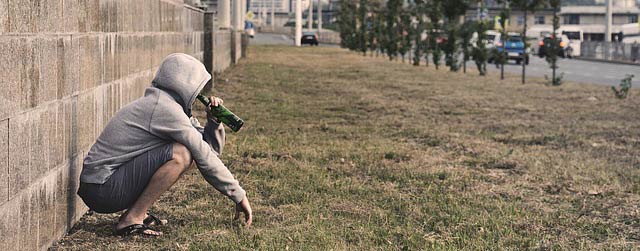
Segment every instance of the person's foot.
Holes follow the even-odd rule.
[[[158,236],[162,234],[161,232],[158,232],[152,229],[148,226],[144,224],[133,224],[119,229],[114,229],[114,234],[119,236],[126,237],[124,236],[138,235],[149,236],[153,237]]]
[[[117,232],[128,227],[130,227],[136,225],[144,225],[143,222],[144,220],[147,216],[147,214],[143,215],[143,217],[135,217],[128,214],[128,212],[125,212],[120,218],[118,223],[115,228],[116,232]],[[139,233],[147,235],[155,236],[159,236],[162,235],[162,232],[153,230],[153,229],[146,228],[144,229],[139,229]]]

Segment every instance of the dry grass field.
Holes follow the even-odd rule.
[[[475,73],[452,73],[447,70],[413,66],[359,55],[336,48],[296,48],[277,46],[255,46],[250,48],[248,59],[218,77],[214,94],[222,97],[228,107],[246,120],[245,128],[240,133],[228,133],[223,159],[247,191],[255,213],[254,226],[247,228],[233,221],[233,204],[206,184],[196,169],[192,170],[154,206],[153,211],[170,222],[159,229],[165,233],[161,238],[120,238],[111,236],[111,228],[118,215],[86,215],[53,250],[550,250],[634,250],[640,247],[640,92],[634,89],[627,100],[617,100],[607,87],[567,83],[559,87],[545,86],[540,78],[522,86],[516,74],[501,82],[496,75],[480,77]]]

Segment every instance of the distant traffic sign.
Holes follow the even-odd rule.
[[[246,20],[253,21],[254,17],[255,19],[255,13],[254,15],[253,11],[248,11],[246,14]]]

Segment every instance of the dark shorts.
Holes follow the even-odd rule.
[[[89,208],[94,211],[100,213],[114,213],[128,208],[134,203],[144,190],[154,174],[165,163],[172,159],[173,151],[173,144],[169,144],[151,150],[140,155],[120,166],[109,178],[104,184],[93,184],[81,182],[79,187],[78,194]]]

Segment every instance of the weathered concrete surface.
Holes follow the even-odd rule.
[[[44,250],[70,229],[87,209],[76,193],[83,159],[92,144],[113,115],[123,106],[141,96],[150,83],[162,59],[170,53],[182,52],[209,62],[209,71],[220,72],[239,59],[239,55],[231,54],[232,49],[239,51],[239,34],[214,30],[212,17],[206,24],[204,12],[184,4],[183,0],[29,0],[0,0],[0,67],[0,168],[0,250]]]

